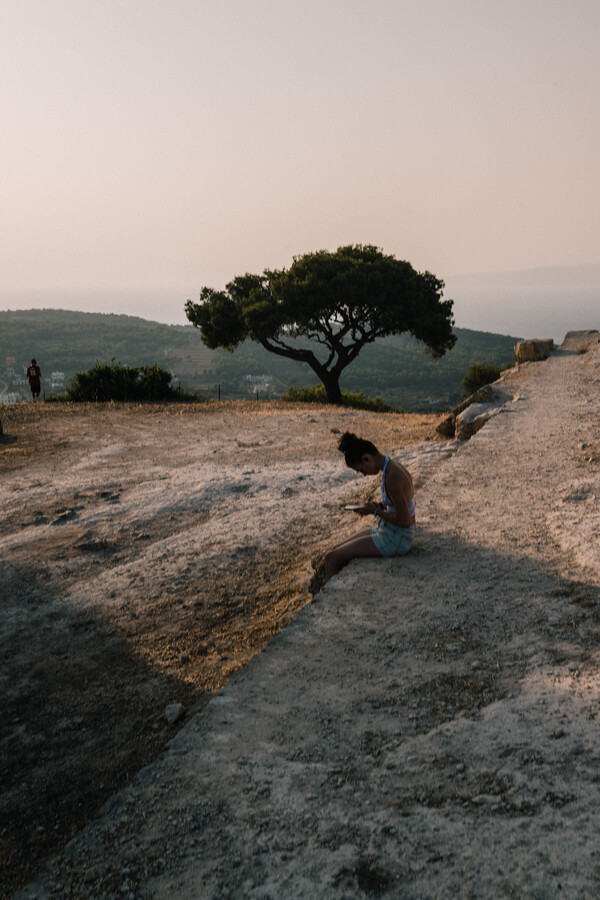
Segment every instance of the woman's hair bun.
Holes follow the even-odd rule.
[[[359,437],[351,432],[345,432],[340,439],[338,446],[339,450],[344,453],[347,465],[354,465],[360,463],[364,454],[370,454],[374,455],[379,452],[372,442]]]
[[[346,431],[341,437],[338,445],[338,449],[342,452],[346,453],[356,442],[360,440],[354,433]]]

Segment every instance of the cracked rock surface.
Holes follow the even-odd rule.
[[[361,898],[367,896],[407,898],[594,897],[600,892],[600,799],[598,719],[600,684],[600,346],[597,333],[571,333],[547,361],[531,364],[530,376],[485,427],[424,477],[417,492],[417,538],[412,553],[398,560],[356,560],[334,579],[178,733],[161,759],[144,769],[18,898],[80,897],[185,898]]]

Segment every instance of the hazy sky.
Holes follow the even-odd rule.
[[[32,290],[169,290],[196,297],[203,284],[219,287],[236,274],[289,265],[295,254],[352,243],[371,243],[445,279],[460,273],[600,262],[600,0],[172,0],[5,0],[0,9],[1,172],[2,176],[0,275],[1,308],[12,308],[5,292]]]

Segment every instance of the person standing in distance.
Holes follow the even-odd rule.
[[[27,370],[27,376],[30,386],[32,397],[32,401],[36,401],[39,397],[41,389],[41,370],[37,363],[35,358],[33,358]]]

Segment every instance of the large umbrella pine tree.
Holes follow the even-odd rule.
[[[295,257],[289,269],[266,271],[261,275],[248,274],[234,278],[222,292],[205,287],[201,290],[199,303],[187,301],[185,311],[190,322],[200,329],[202,341],[211,349],[221,347],[232,350],[246,339],[255,340],[271,353],[306,363],[322,381],[330,403],[342,404],[342,396],[339,381],[343,370],[355,360],[363,347],[379,338],[394,334],[409,333],[423,343],[425,351],[437,359],[454,346],[452,300],[442,300],[444,283],[429,272],[418,273],[407,261],[400,261],[371,245],[350,245],[333,252],[319,251]],[[313,349],[297,345],[296,338],[307,338]]]

